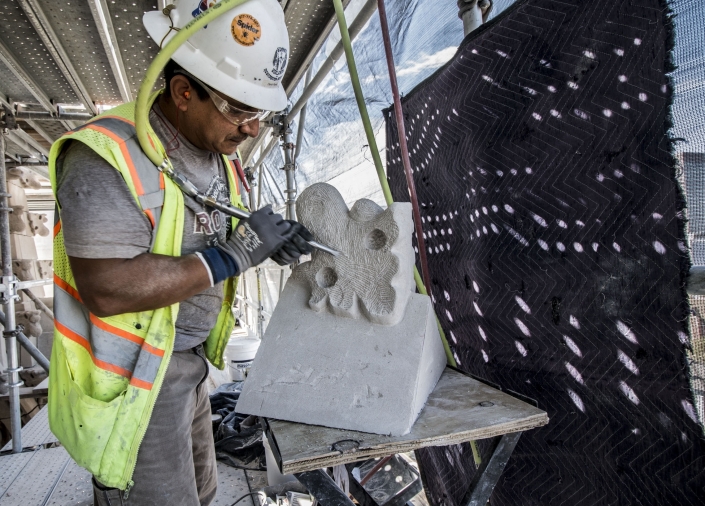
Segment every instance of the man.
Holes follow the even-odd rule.
[[[93,474],[95,505],[208,505],[215,496],[217,480],[208,395],[204,382],[208,374],[206,359],[222,368],[224,349],[233,327],[232,307],[237,274],[271,257],[282,265],[294,262],[300,255],[310,252],[308,231],[297,223],[286,221],[266,207],[240,222],[181,193],[173,182],[163,176],[140,149],[134,131],[134,104],[124,104],[64,136],[51,148],[50,169],[60,220],[55,227],[55,337],[50,378],[49,411],[51,428],[74,459]],[[280,82],[285,66],[280,59],[288,53],[288,37],[282,11],[276,0],[251,0],[215,21],[190,39],[189,47],[178,50],[165,69],[165,90],[155,98],[149,117],[156,149],[168,156],[174,168],[208,196],[243,208],[237,170],[223,155],[233,155],[243,141],[258,134],[260,118],[269,110],[283,110],[287,99]],[[180,0],[174,9],[145,15],[145,24],[154,41],[163,41],[190,20],[199,0]]]

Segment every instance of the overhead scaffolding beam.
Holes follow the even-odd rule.
[[[89,5],[100,36],[105,51],[109,61],[116,82],[122,98],[124,102],[131,102],[133,98],[127,78],[127,76],[112,22],[106,0],[88,0]]]
[[[5,44],[0,39],[0,59],[10,70],[14,75],[30,92],[46,111],[54,112],[54,106],[51,100],[42,89],[23,67]]]
[[[31,136],[22,130],[18,129],[16,130],[8,130],[6,136],[10,140],[24,151],[37,159],[41,159],[41,155],[48,156],[48,151],[34,140]]]
[[[303,61],[296,70],[296,72],[285,90],[288,96],[290,96],[300,81],[329,36],[337,22],[335,13],[334,11],[329,20]],[[350,0],[344,0],[345,8],[349,4]]]
[[[15,76],[35,98],[44,109],[52,115],[57,112],[51,100],[39,85],[31,77],[14,56],[7,46],[0,40],[0,59],[10,70]],[[12,110],[11,97],[6,97],[0,94],[0,102],[7,107]],[[62,125],[68,130],[75,128],[72,124],[66,121],[61,121]]]
[[[24,121],[44,139],[52,145],[56,139],[47,132],[39,125],[37,121],[29,119]]]
[[[12,105],[7,97],[1,92],[0,93],[0,105],[4,106],[7,108],[11,110],[12,109]]]
[[[316,74],[308,85],[304,89],[301,96],[294,105],[286,118],[286,122],[292,122],[330,72],[336,63],[344,53],[343,41],[339,41],[328,57],[321,65]],[[377,9],[377,0],[368,0],[364,5],[349,28],[350,38],[354,41]],[[253,171],[256,171],[263,161],[277,144],[276,136],[265,148],[262,152],[255,165]],[[263,142],[258,139],[256,142],[255,147],[246,157],[246,165],[250,162],[256,149]],[[264,139],[264,133],[262,133],[260,138]]]
[[[18,129],[8,131],[15,134],[25,142],[32,147],[37,151],[45,156],[49,156],[49,150],[48,150],[38,142],[28,133],[20,128],[16,128]]]
[[[67,54],[36,0],[17,0],[24,11],[32,25],[60,70],[79,99],[86,107],[90,111],[94,114],[98,114],[98,111],[89,94],[86,88],[72,64]]]

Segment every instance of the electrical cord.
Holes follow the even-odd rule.
[[[234,506],[244,499],[248,497],[258,495],[260,494],[265,495],[265,499],[264,501],[260,500],[260,501],[262,505],[266,504],[266,495],[262,492],[260,491],[256,491],[258,492],[252,492],[244,495],[240,497],[233,503],[229,506]]]

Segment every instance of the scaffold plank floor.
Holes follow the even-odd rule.
[[[91,476],[87,471],[76,464],[63,447],[43,448],[44,444],[57,441],[48,428],[46,408],[43,408],[23,429],[23,453],[0,455],[0,506],[93,506]],[[218,463],[218,492],[212,506],[227,506],[250,491],[247,478],[244,471]],[[247,498],[238,503],[246,506],[253,506],[252,498]],[[11,449],[10,445],[4,449]]]
[[[49,428],[48,415],[48,410],[44,407],[22,428],[22,447],[25,449],[56,442],[58,441]],[[0,451],[12,450],[12,441],[9,441]]]

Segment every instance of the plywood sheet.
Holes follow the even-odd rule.
[[[529,404],[451,369],[447,367],[409,435],[395,437],[274,420],[269,420],[270,428],[282,458],[282,473],[295,473],[355,461],[365,458],[406,452],[426,446],[445,446],[534,428],[548,423],[548,416],[545,412]],[[357,451],[345,454],[331,449],[333,444],[345,440],[356,441]]]

